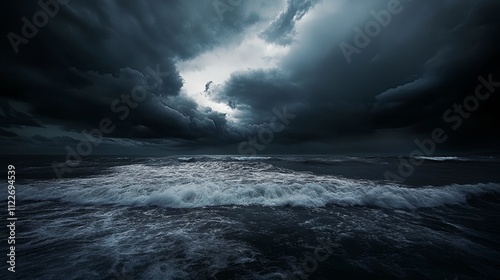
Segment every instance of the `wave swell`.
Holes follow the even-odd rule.
[[[345,206],[367,206],[400,209],[411,209],[466,204],[469,198],[489,194],[500,194],[500,185],[492,183],[468,185],[429,186],[417,188],[399,185],[379,183],[365,180],[355,180],[276,168],[266,163],[192,162],[187,161],[176,165],[162,166],[151,166],[138,164],[116,167],[112,175],[39,182],[35,181],[19,187],[19,199],[28,200],[57,200],[68,202],[87,204],[109,204],[139,206],[147,206],[152,205],[173,208],[189,208],[228,205],[295,206],[310,207],[322,207],[329,204]]]

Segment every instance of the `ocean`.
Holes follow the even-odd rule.
[[[424,163],[402,182],[387,181],[384,175],[388,170],[396,174],[401,159],[393,157],[291,156],[171,156],[167,157],[94,157],[86,159],[61,179],[57,179],[51,166],[54,157],[2,157],[3,166],[11,164],[16,166],[16,273],[7,272],[7,230],[2,230],[2,258],[0,275],[2,279],[63,279],[67,280],[100,279],[130,280],[135,279],[493,279],[500,279],[500,160],[497,156],[423,157]],[[7,192],[0,198],[7,209]],[[5,210],[2,219],[7,225]]]

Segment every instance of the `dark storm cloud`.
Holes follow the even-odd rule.
[[[309,9],[313,7],[320,0],[287,0],[287,7],[286,11],[282,12],[270,26],[260,35],[265,39],[270,42],[282,45],[286,45],[292,43],[295,33],[296,35],[295,28],[296,23],[307,13]]]
[[[1,107],[3,113],[0,117],[0,127],[8,128],[13,127],[28,126],[37,127],[41,126],[40,123],[31,116],[25,113],[16,110],[12,108],[9,104],[9,102],[4,100]]]
[[[196,1],[111,1],[71,1],[26,44],[20,44],[17,56],[6,36],[1,47],[2,66],[0,72],[2,111],[0,115],[0,136],[14,138],[21,129],[25,130],[23,141],[41,145],[75,143],[71,139],[54,137],[97,127],[103,118],[111,118],[116,129],[108,135],[105,146],[162,147],[169,149],[201,149],[234,152],[238,142],[258,133],[259,129],[269,126],[275,108],[298,116],[274,139],[275,151],[292,153],[322,150],[329,152],[338,152],[350,148],[358,150],[384,149],[383,143],[392,143],[388,149],[429,133],[435,126],[443,126],[442,113],[474,91],[478,75],[487,75],[499,65],[500,33],[500,2],[493,0],[467,1],[401,1],[402,13],[392,15],[391,22],[358,53],[352,54],[350,64],[339,47],[342,42],[354,44],[355,27],[363,28],[373,17],[370,12],[385,9],[391,0],[364,1],[288,0],[281,11],[270,15],[270,6],[279,4],[262,1],[246,1],[223,14],[222,21],[210,0]],[[220,47],[245,40],[247,30],[255,32],[268,43],[288,47],[290,52],[272,69],[251,69],[234,73],[222,86],[207,82],[204,89],[218,101],[236,109],[235,120],[230,121],[226,115],[202,106],[181,92],[185,81],[177,67],[179,62],[189,60]],[[498,97],[492,97],[455,135],[449,144],[459,147],[474,141],[492,143],[498,140]],[[123,95],[129,95],[135,86],[147,86],[148,67],[166,73],[161,84],[148,92],[148,97],[122,119],[124,111],[116,109],[124,104]],[[10,23],[0,26],[3,35],[12,32],[21,34],[22,16],[29,18],[41,8],[35,2],[25,3],[9,0],[5,19]],[[263,20],[270,20],[263,29],[257,31],[251,27]],[[50,136],[37,134],[36,129],[50,127]],[[14,102],[24,108],[20,111],[10,106]],[[112,104],[118,100],[119,104],[113,108]]]
[[[59,126],[66,131],[79,131],[97,126],[101,118],[108,117],[116,120],[120,115],[113,112],[111,105],[116,100],[122,100],[122,95],[129,95],[134,87],[145,83],[144,76],[148,74],[147,67],[167,73],[160,86],[149,92],[149,98],[143,102],[124,120],[115,121],[117,128],[110,137],[152,138],[174,137],[179,139],[218,138],[226,123],[223,115],[201,108],[192,100],[179,94],[183,81],[177,70],[175,61],[193,58],[199,54],[238,38],[245,26],[242,22],[220,21],[210,1],[72,1],[66,6],[61,4],[58,14],[27,43],[16,46],[19,50],[17,56],[7,39],[2,43],[2,59],[5,63],[1,71],[2,95],[6,101],[12,100],[26,104],[32,117],[6,112],[1,126],[23,125],[27,127],[39,125],[38,121],[42,119]],[[33,14],[42,9],[35,2],[21,3],[10,1],[9,13],[6,17],[11,24],[1,26],[3,35],[12,32],[22,36],[23,16],[31,20]],[[256,20],[254,15],[243,15],[239,10],[234,12],[243,22]],[[253,19],[245,20],[249,16]]]
[[[0,128],[0,136],[5,137],[14,137],[18,136],[18,135],[12,132],[8,131],[5,130]]]
[[[209,81],[205,86],[205,91],[203,92],[208,92],[209,88],[210,90],[210,86],[213,82],[214,81]]]
[[[78,143],[80,140],[65,136],[63,136],[51,137],[51,138],[39,135],[36,135],[32,137],[32,141],[33,140],[40,143],[45,146],[50,145],[58,146],[63,145],[69,145]]]
[[[288,104],[291,111],[299,116],[279,136],[282,141],[289,139],[305,142],[321,140],[332,143],[346,138],[353,142],[355,138],[369,147],[369,138],[376,139],[381,131],[387,129],[405,132],[400,136],[395,136],[410,142],[416,137],[427,135],[436,126],[446,126],[442,119],[443,113],[455,103],[461,102],[465,96],[473,94],[478,82],[477,75],[487,75],[499,64],[500,34],[500,20],[494,16],[500,9],[500,3],[493,1],[434,1],[418,2],[400,1],[404,8],[400,15],[393,15],[392,22],[358,55],[353,56],[353,62],[349,65],[338,46],[342,41],[351,42],[356,34],[352,28],[356,26],[363,28],[371,18],[370,11],[381,11],[388,1],[375,1],[367,5],[345,1],[339,8],[338,12],[330,17],[318,18],[318,24],[311,24],[307,30],[313,35],[306,35],[304,40],[311,41],[293,49],[280,68],[267,71],[241,73],[233,76],[219,96],[222,100],[227,99],[246,110],[245,118],[253,118],[253,124],[261,123],[263,114],[270,114],[272,108]],[[491,109],[499,105],[499,99],[492,98],[483,106],[484,110],[477,113],[469,121],[477,125],[465,126],[450,143],[470,133],[478,142],[498,139],[498,128],[491,119],[498,119],[497,110]],[[500,80],[500,75],[496,75],[496,81]]]

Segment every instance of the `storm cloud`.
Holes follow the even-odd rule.
[[[497,150],[500,136],[498,125],[500,100],[494,92],[456,129],[450,128],[454,123],[443,118],[443,114],[475,93],[482,78],[500,82],[500,2],[492,0],[466,1],[439,1],[379,0],[375,1],[319,0],[242,1],[219,16],[213,0],[191,1],[174,0],[168,1],[47,1],[23,3],[6,1],[5,24],[0,27],[5,37],[2,46],[0,131],[3,153],[66,153],[65,147],[84,139],[82,132],[98,128],[102,119],[109,119],[114,127],[113,132],[103,134],[103,145],[96,152],[136,153],[156,151],[160,153],[237,153],[238,144],[272,125],[275,110],[285,110],[296,116],[275,137],[264,153],[398,153],[412,149],[414,139],[428,136],[436,126],[446,128],[450,137],[440,148],[444,151]],[[391,5],[399,9],[374,37],[367,35],[366,26],[378,20],[376,16]],[[37,28],[36,12],[47,12],[47,23]],[[369,40],[368,46],[356,47],[360,29]],[[38,30],[32,38],[26,38],[26,20]],[[340,45],[344,43],[359,49],[347,57]],[[140,87],[146,96],[138,102],[131,94]],[[22,42],[13,40],[13,36],[25,38]]]

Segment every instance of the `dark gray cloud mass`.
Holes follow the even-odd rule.
[[[300,20],[308,11],[312,7],[320,0],[288,0],[286,10],[280,13],[276,18],[265,31],[261,33],[261,36],[267,40],[267,41],[279,44],[289,44],[293,41],[294,35],[296,35],[294,27],[296,22]]]
[[[273,139],[264,153],[399,153],[412,149],[414,139],[428,138],[435,127],[444,127],[450,139],[439,148],[443,151],[497,151],[500,138],[499,128],[500,56],[500,2],[493,0],[463,1],[425,1],[393,0],[359,1],[297,0],[228,2],[227,10],[218,13],[212,0],[126,1],[113,0],[101,1],[40,1],[44,3],[58,3],[53,15],[35,32],[25,25],[24,16],[30,22],[44,20],[32,16],[44,9],[36,1],[24,2],[10,0],[5,2],[4,24],[0,26],[4,38],[1,47],[0,139],[3,153],[65,153],[67,145],[74,145],[86,137],[82,132],[98,128],[103,119],[109,119],[115,129],[103,135],[102,143],[95,153],[237,153],[238,143],[256,136],[271,125],[277,111],[285,110],[295,116]],[[262,46],[251,48],[243,56],[256,57],[268,50],[279,50],[265,58],[269,63],[261,67],[241,65],[223,81],[218,81],[209,74],[200,81],[199,93],[189,93],[185,86],[191,82],[181,68],[188,61],[201,71],[209,63],[200,57],[228,47],[227,55],[217,59],[223,61],[236,56],[228,46],[244,45],[256,39]],[[356,45],[358,27],[364,31],[368,23],[391,3],[400,7],[399,12],[390,15],[390,22],[369,38],[367,46]],[[456,104],[461,104],[483,84],[482,93],[496,89],[465,117],[456,111],[443,115]],[[147,94],[139,103],[129,97],[136,88],[146,89]],[[200,100],[202,93],[213,102],[226,106],[227,112]],[[347,57],[340,46],[344,42],[357,49]],[[37,33],[28,38],[24,33]]]

